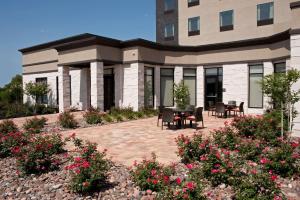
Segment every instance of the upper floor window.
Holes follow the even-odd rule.
[[[188,34],[189,36],[198,35],[200,34],[200,17],[192,17],[194,18],[189,18],[188,21]]]
[[[188,7],[196,6],[200,4],[200,0],[188,0]]]
[[[164,36],[166,40],[174,40],[175,32],[175,28],[174,24],[166,24],[164,30]]]
[[[220,31],[224,31],[233,30],[234,25],[232,24],[234,24],[234,20],[233,16],[234,12],[233,10],[230,10],[226,11],[220,12]]]
[[[164,0],[164,10],[165,12],[172,11],[175,9],[175,0]]]
[[[275,23],[274,22],[274,3],[272,2],[268,2],[270,3],[266,3],[257,5],[257,26],[261,26],[271,24]]]
[[[286,71],[286,63],[284,62],[280,62],[282,63],[274,63],[274,73],[285,73]]]

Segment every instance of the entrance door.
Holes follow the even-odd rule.
[[[207,109],[212,106],[216,106],[214,105],[218,102],[222,102],[223,98],[223,71],[221,67],[217,67],[215,68],[206,68],[205,71],[205,108]]]
[[[104,72],[104,111],[110,110],[111,108],[115,106],[115,90],[114,92],[115,87],[114,80],[114,76],[113,69],[105,69]]]

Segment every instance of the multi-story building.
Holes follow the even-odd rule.
[[[23,79],[24,85],[30,81],[44,81],[50,85],[51,91],[47,98],[43,98],[44,103],[59,106],[60,111],[67,109],[72,105],[84,110],[91,106],[106,110],[112,107],[132,106],[135,110],[145,106],[174,106],[173,85],[183,80],[190,90],[190,104],[206,108],[218,102],[226,102],[233,100],[239,103],[244,102],[246,113],[263,113],[268,107],[269,99],[263,95],[259,82],[266,75],[274,73],[283,73],[288,69],[293,68],[300,69],[300,1],[290,0],[161,0],[157,0],[157,43],[140,39],[122,41],[90,34],[83,34],[19,50],[23,56]],[[294,130],[300,132],[300,118],[295,120]],[[25,95],[23,101],[33,101]],[[300,105],[296,105],[296,109],[300,110]],[[300,88],[300,83],[294,87]]]

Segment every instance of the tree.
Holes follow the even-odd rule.
[[[186,85],[185,86],[183,81],[182,81],[177,85],[178,84],[174,84],[174,96],[176,104],[177,107],[181,109],[182,109],[186,108],[187,104],[188,106],[190,102],[190,96],[188,87]]]
[[[300,90],[293,90],[292,86],[300,79],[300,71],[299,71],[295,69],[291,69],[293,70],[288,70],[287,73],[277,73],[270,75],[265,76],[262,82],[262,89],[264,93],[272,99],[272,105],[274,109],[279,110],[282,114],[282,133],[283,131],[283,116],[285,113],[287,117],[288,115],[288,121],[289,123],[288,128],[290,132],[292,129],[293,118],[295,117],[294,106],[294,104],[300,100],[299,98]]]
[[[36,105],[40,104],[42,103],[38,101],[38,98],[41,98],[46,95],[50,92],[49,85],[46,83],[40,82],[32,83],[34,82],[30,82],[26,84],[25,89],[25,94],[29,96],[33,99],[34,99],[34,109],[36,113]]]
[[[2,88],[0,88],[0,100],[1,102],[10,104],[12,103],[17,104],[21,104],[23,103],[22,98],[23,100],[23,95],[22,80],[22,76],[20,75],[16,75],[16,76],[12,78],[11,82],[6,85]]]

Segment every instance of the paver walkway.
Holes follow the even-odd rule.
[[[97,143],[100,150],[107,149],[107,154],[111,157],[113,161],[119,162],[128,166],[132,165],[135,160],[139,161],[146,157],[149,158],[152,152],[156,154],[159,161],[163,163],[167,163],[179,161],[179,159],[176,154],[177,148],[175,138],[182,134],[187,135],[192,135],[196,132],[195,129],[188,128],[177,130],[170,130],[165,128],[161,131],[161,127],[157,127],[157,117],[144,119],[107,125],[95,127],[77,129],[63,132],[63,135],[67,136],[75,133],[77,137]],[[204,118],[205,128],[197,130],[208,136],[210,130],[223,126],[226,119],[222,119],[213,117],[208,117],[206,112]]]

